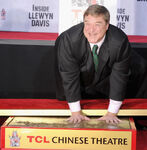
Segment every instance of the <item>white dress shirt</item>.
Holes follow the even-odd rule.
[[[122,101],[118,101],[111,99],[110,99],[108,108],[108,112],[115,113],[117,114],[122,104]],[[69,107],[71,112],[76,112],[81,110],[80,99],[79,101],[73,102],[68,103]],[[97,55],[99,52],[99,50],[105,39],[105,35],[102,40],[100,42],[93,44],[94,43],[90,43],[91,51],[94,45],[98,45]]]

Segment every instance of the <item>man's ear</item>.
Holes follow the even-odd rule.
[[[108,22],[106,29],[107,27],[107,31],[109,27],[109,24]]]

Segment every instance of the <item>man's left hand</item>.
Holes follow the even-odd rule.
[[[106,123],[113,124],[117,124],[121,122],[121,121],[122,120],[118,119],[117,114],[111,113],[112,112],[107,112],[104,116],[99,118],[100,119],[96,119],[100,121],[101,120],[102,121],[106,121]]]

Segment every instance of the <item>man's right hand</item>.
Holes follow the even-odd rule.
[[[80,111],[76,112],[72,112],[72,113],[71,117],[66,120],[70,122],[71,123],[75,123],[73,124],[77,123],[81,123],[80,122],[85,120],[88,121],[91,119],[86,116]]]

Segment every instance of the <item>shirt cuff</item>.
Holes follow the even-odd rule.
[[[122,101],[118,101],[110,99],[108,108],[108,112],[109,112],[117,114],[118,113],[120,108],[122,104]]]
[[[80,101],[78,101],[69,103],[68,104],[71,112],[77,112],[81,110]]]

